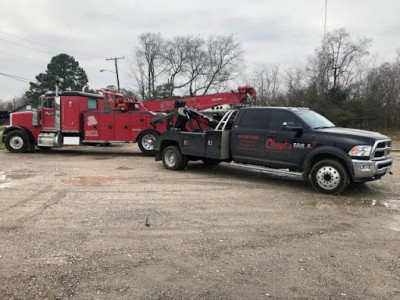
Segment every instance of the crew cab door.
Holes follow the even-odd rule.
[[[286,110],[270,109],[269,124],[265,144],[265,159],[268,163],[268,165],[279,168],[288,168],[292,170],[300,169],[305,156],[311,149],[311,136],[307,133],[304,125],[298,117],[293,112]]]
[[[267,110],[255,108],[253,109],[246,109],[240,115],[231,132],[231,149],[234,160],[238,162],[251,163],[261,165],[264,159],[264,150],[265,138],[267,123]]]

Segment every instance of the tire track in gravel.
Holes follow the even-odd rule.
[[[32,221],[42,214],[43,212],[53,206],[58,204],[67,194],[67,190],[57,191],[54,197],[49,197],[52,199],[51,201],[47,200],[41,201],[34,205],[37,207],[20,217],[8,222],[2,222],[8,225],[0,225],[0,232],[7,232],[16,230],[24,226],[28,221]],[[45,188],[40,190],[32,195],[22,200],[3,210],[3,212],[8,212],[7,216],[12,214],[12,209],[16,209],[31,202],[31,204],[39,198],[46,198],[48,197],[43,197],[45,193],[55,193],[51,190],[51,186],[46,186]]]

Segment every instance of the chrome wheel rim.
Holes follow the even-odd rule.
[[[9,143],[12,148],[16,150],[20,150],[23,146],[24,142],[22,138],[19,136],[14,136],[10,139]]]
[[[167,150],[165,154],[165,162],[168,167],[174,167],[176,164],[177,160],[177,156],[174,151],[170,150]]]
[[[144,149],[150,151],[154,150],[154,146],[156,139],[156,137],[152,134],[148,134],[144,135],[141,141],[142,141],[141,143]]]
[[[335,168],[331,166],[326,166],[322,167],[317,171],[316,178],[318,185],[325,189],[330,190],[332,190],[336,188],[340,185],[341,177],[339,171]]]

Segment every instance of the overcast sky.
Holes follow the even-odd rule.
[[[88,74],[90,88],[97,89],[112,84],[116,85],[115,73],[107,72],[100,73],[100,69],[114,70],[114,64],[105,58],[123,56],[129,58],[137,42],[138,35],[145,32],[159,32],[166,37],[181,35],[235,34],[242,45],[248,66],[260,62],[290,66],[304,63],[321,41],[324,30],[325,0],[203,0],[199,1],[183,0],[130,0],[93,0],[89,1],[81,0],[0,0],[0,73],[9,74],[31,80],[38,74],[45,71],[52,57],[60,53],[66,53],[75,57]],[[328,0],[327,31],[343,27],[355,37],[367,37],[374,40],[370,50],[374,54],[378,53],[381,60],[392,60],[396,55],[396,49],[400,48],[400,0]],[[0,99],[7,100],[24,93],[29,87],[28,83],[0,75]],[[119,61],[121,87],[130,88],[134,87],[127,77],[129,59]]]

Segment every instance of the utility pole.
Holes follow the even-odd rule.
[[[106,58],[106,61],[113,60],[115,61],[115,66],[117,81],[117,86],[119,92],[120,90],[120,85],[119,81],[118,66],[117,61],[121,59],[125,59],[125,57],[115,57],[113,58]]]

